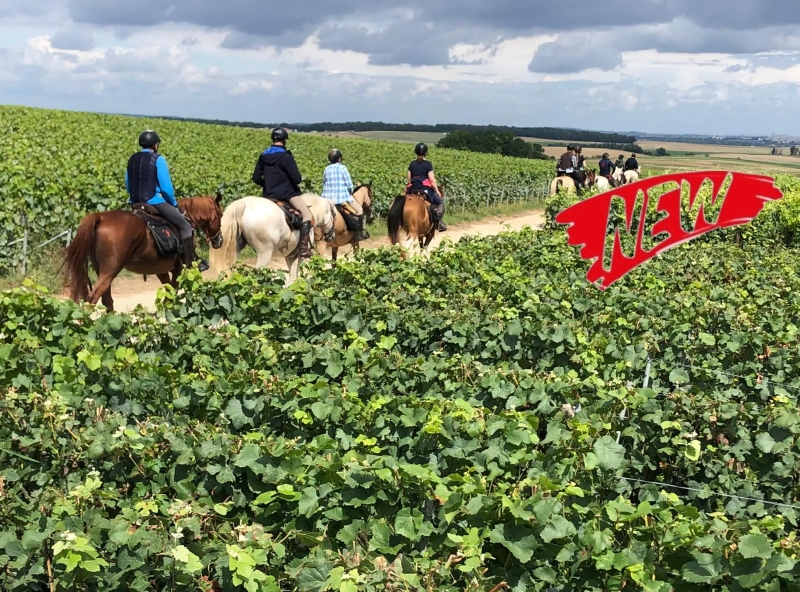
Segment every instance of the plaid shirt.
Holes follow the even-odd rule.
[[[323,186],[322,197],[331,201],[335,204],[341,204],[355,200],[351,194],[353,188],[353,184],[347,167],[341,163],[337,163],[326,166],[323,176]]]

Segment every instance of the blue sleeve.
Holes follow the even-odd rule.
[[[128,202],[130,205],[132,202],[130,194],[130,190],[129,179],[127,169],[125,173],[125,179],[124,177],[126,190],[129,193]]]
[[[172,205],[176,207],[178,205],[174,195],[174,189],[171,180],[168,166],[164,157],[162,156],[157,159],[156,163],[157,173],[157,177],[162,196]]]

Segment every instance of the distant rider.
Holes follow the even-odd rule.
[[[365,240],[369,238],[369,234],[364,230],[364,214],[362,206],[356,201],[352,194],[354,187],[348,168],[342,162],[343,156],[340,150],[332,149],[328,154],[329,164],[324,171],[322,196],[337,205],[342,205],[351,213],[358,217],[359,223],[359,240]]]
[[[578,161],[575,152],[575,148],[573,145],[569,145],[566,152],[562,154],[557,163],[557,176],[569,176],[574,180],[577,192],[580,192],[582,188],[582,182],[577,170],[578,166]]]
[[[639,167],[638,162],[636,158],[636,154],[634,152],[629,159],[625,162],[624,171],[638,171]]]
[[[608,153],[604,153],[601,160],[599,162],[599,174],[604,177],[608,180],[612,187],[616,187],[617,186],[616,182],[613,177],[614,167],[614,163],[610,159]]]
[[[311,259],[310,240],[310,235],[312,224],[312,215],[306,203],[302,198],[302,192],[300,188],[302,177],[292,153],[285,147],[289,136],[287,131],[282,128],[275,128],[271,134],[272,146],[264,151],[259,157],[252,178],[254,183],[262,187],[264,197],[289,203],[301,213],[303,222],[300,233],[299,256],[301,260]]]
[[[617,169],[624,170],[624,168],[625,160],[624,155],[620,154],[618,158],[614,164],[615,170]]]
[[[443,209],[444,203],[442,194],[436,181],[432,164],[426,158],[428,151],[428,146],[424,143],[418,143],[415,148],[416,159],[410,163],[408,170],[407,181],[408,183],[406,193],[410,193],[411,190],[424,190],[427,195],[430,202],[434,205],[439,217],[439,223],[438,228],[439,232],[444,232],[448,229],[443,222]]]
[[[139,135],[139,144],[142,150],[132,155],[129,159],[125,176],[125,185],[130,197],[129,202],[131,206],[137,203],[145,203],[155,208],[161,216],[178,230],[183,249],[183,262],[189,268],[194,261],[198,261],[198,267],[201,272],[209,269],[208,263],[196,256],[193,227],[178,207],[166,159],[158,153],[161,141],[157,133],[151,130],[146,130]]]

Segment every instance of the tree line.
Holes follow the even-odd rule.
[[[489,130],[475,131],[455,130],[439,140],[436,146],[440,148],[445,148],[475,152],[495,154],[512,157],[547,160],[553,158],[546,155],[541,145],[526,141],[507,131],[499,131]]]
[[[245,121],[241,122],[215,119],[171,117],[162,116],[161,119],[184,121],[207,124],[254,128],[266,128],[283,127],[301,132],[345,132],[388,131],[442,133],[451,133],[457,130],[473,132],[488,131],[511,133],[514,137],[526,137],[565,141],[630,144],[636,141],[636,137],[621,134],[562,128],[542,127],[525,127],[486,125],[452,124],[400,124],[380,122],[324,122],[303,124],[297,123],[261,123]]]

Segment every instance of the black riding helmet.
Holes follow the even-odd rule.
[[[416,145],[414,150],[415,154],[419,156],[423,156],[427,155],[428,151],[428,146],[424,143],[421,142]]]
[[[337,149],[333,149],[329,151],[328,155],[328,159],[332,164],[337,162],[343,158],[341,151]]]
[[[573,151],[575,150],[575,146],[573,145],[568,145],[567,148],[568,151]]]
[[[139,139],[139,143],[140,147],[145,148],[152,148],[161,142],[160,138],[156,132],[151,130],[146,130],[140,134]]]
[[[289,135],[285,129],[281,128],[275,128],[271,133],[271,140],[274,144],[274,142],[281,142],[285,143],[288,139]]]

